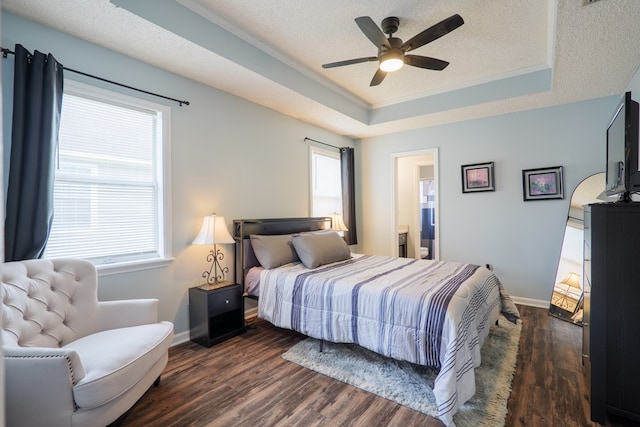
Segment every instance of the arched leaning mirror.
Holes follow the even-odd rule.
[[[564,235],[562,248],[551,298],[549,313],[554,316],[581,325],[582,323],[583,281],[583,229],[584,215],[583,206],[587,204],[605,202],[606,200],[603,196],[605,189],[605,173],[597,173],[586,178],[578,184],[572,195]]]

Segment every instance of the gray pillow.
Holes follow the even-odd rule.
[[[291,241],[299,258],[307,268],[315,268],[322,265],[343,260],[349,259],[351,256],[348,246],[340,235],[333,230],[295,234],[291,237]]]
[[[251,243],[255,256],[263,267],[267,269],[275,268],[288,263],[300,261],[292,245],[291,240],[291,234],[286,235],[250,235]]]

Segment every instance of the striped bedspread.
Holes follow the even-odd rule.
[[[261,272],[260,284],[259,316],[279,327],[293,329],[308,336],[333,342],[354,343],[391,358],[440,368],[433,390],[438,405],[439,417],[446,425],[454,425],[452,417],[459,407],[475,393],[474,367],[480,366],[480,349],[488,333],[492,322],[497,320],[500,310],[501,283],[489,270],[475,265],[403,258],[365,255],[315,269],[307,269],[299,262]]]

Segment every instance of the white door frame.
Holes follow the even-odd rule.
[[[435,227],[434,231],[435,237],[433,259],[438,261],[440,253],[439,222],[439,149],[436,147],[416,151],[396,153],[392,153],[391,159],[392,165],[392,194],[391,227],[393,227],[391,231],[393,235],[391,253],[397,256],[399,246],[398,225],[398,214],[399,210],[398,197],[398,160],[401,158],[414,158],[413,165],[413,182],[411,216],[411,220],[409,226],[409,233],[414,244],[414,256],[419,257],[420,240],[419,232],[420,228],[418,212],[420,204],[419,191],[420,167],[433,164],[434,170],[434,182],[435,190],[434,209]],[[424,159],[425,156],[431,156],[433,160],[427,164]]]

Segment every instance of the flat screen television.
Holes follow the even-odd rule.
[[[618,201],[631,202],[631,194],[640,191],[640,162],[639,135],[638,131],[639,125],[639,103],[631,99],[631,92],[626,92],[618,106],[608,126],[606,136],[606,196],[618,196]]]

